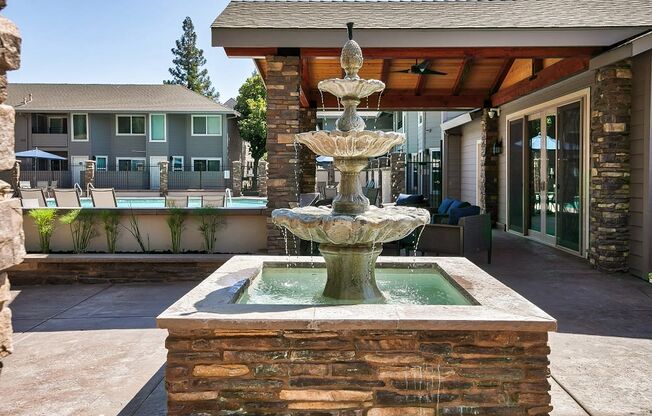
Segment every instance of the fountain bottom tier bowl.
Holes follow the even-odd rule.
[[[318,293],[325,280],[325,262],[319,257],[238,256],[231,259],[157,318],[158,327],[168,329],[166,379],[169,415],[286,415],[295,416],[340,415],[451,415],[472,414],[513,415],[546,414],[550,413],[548,331],[556,330],[556,320],[464,258],[378,257],[378,284],[386,294],[385,304],[318,304],[309,293]],[[414,296],[402,296],[405,289],[418,293]]]

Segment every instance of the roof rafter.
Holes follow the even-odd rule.
[[[471,66],[472,58],[466,57],[463,61],[461,65],[455,82],[452,89],[451,94],[455,96],[459,95],[465,79],[467,76]]]
[[[499,90],[501,86],[508,74],[516,58],[509,58],[505,60],[491,86],[489,93],[490,96],[494,94]]]

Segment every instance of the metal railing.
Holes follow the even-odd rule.
[[[411,161],[406,162],[405,170],[406,180],[406,193],[411,194],[422,194],[428,201],[431,206],[440,206],[442,195],[442,166],[439,160],[423,162]]]

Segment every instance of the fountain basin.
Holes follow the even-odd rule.
[[[385,84],[379,80],[355,78],[356,79],[346,79],[334,78],[320,81],[318,84],[318,89],[323,92],[327,92],[339,98],[346,97],[354,97],[358,99],[367,97],[375,93],[383,91],[385,88]]]
[[[310,148],[315,154],[329,156],[336,158],[368,158],[380,156],[387,154],[392,148],[403,143],[405,139],[404,134],[392,132],[374,131],[362,130],[364,131],[343,131],[336,130],[332,131],[314,131],[296,134],[296,138],[299,143],[304,144]]]
[[[175,416],[201,413],[206,415],[247,414],[287,415],[362,414],[373,416],[392,414],[530,414],[550,412],[547,332],[556,329],[556,320],[464,258],[418,258],[379,257],[378,268],[430,269],[438,272],[470,301],[464,305],[366,304],[348,305],[235,304],[266,268],[323,268],[323,258],[236,256],[164,312],[157,319],[158,327],[168,329],[166,379],[169,415]]]

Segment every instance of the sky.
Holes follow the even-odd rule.
[[[223,102],[232,97],[236,97],[239,87],[254,70],[253,62],[248,59],[229,59],[222,48],[211,47],[210,25],[227,4],[228,0],[88,0],[9,0],[3,15],[17,24],[23,38],[21,69],[8,73],[9,82],[74,83],[157,84],[170,77],[168,69],[172,64],[171,48],[182,33],[182,21],[187,15],[192,18],[198,38],[198,45],[204,52],[210,77]]]

